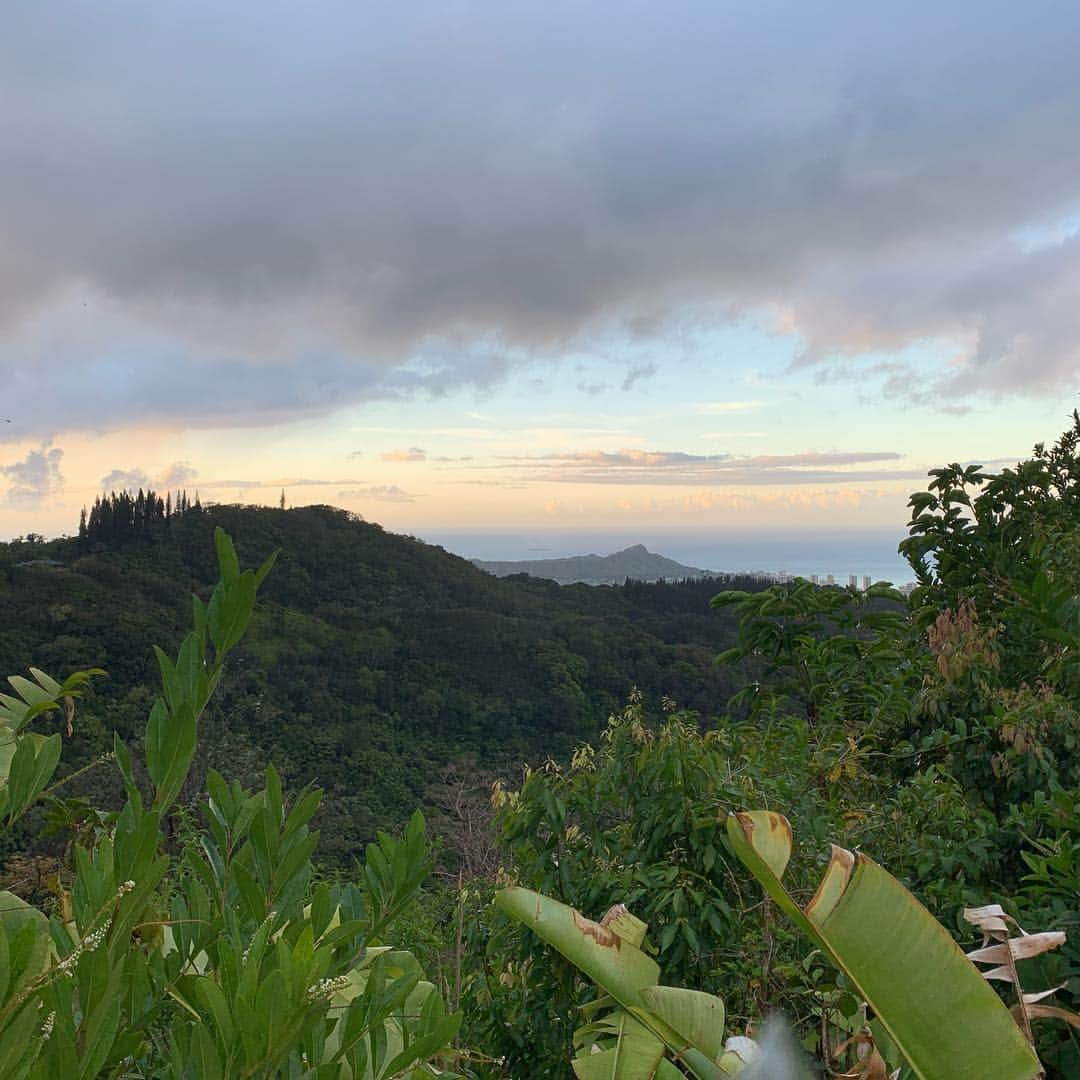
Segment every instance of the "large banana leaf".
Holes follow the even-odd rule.
[[[571,1064],[580,1080],[659,1080],[680,1075],[665,1057],[665,1048],[700,1080],[724,1080],[741,1069],[744,1060],[723,1048],[723,1003],[708,994],[658,986],[659,966],[639,948],[644,936],[645,925],[618,905],[598,924],[557,900],[516,886],[497,893],[496,904],[558,950],[618,1004],[614,1010],[578,1030],[575,1040],[583,1050]]]
[[[1040,1063],[1004,1004],[944,929],[901,883],[867,857],[833,846],[830,863],[815,895],[805,909],[800,909],[780,881],[791,855],[792,833],[787,819],[776,813],[759,811],[729,815],[726,828],[734,851],[786,914],[827,952],[858,989],[917,1076],[931,1080],[1028,1080],[1042,1075]]]

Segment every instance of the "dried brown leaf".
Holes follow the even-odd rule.
[[[966,954],[973,962],[1000,964],[1008,962],[1010,955],[1015,960],[1031,958],[1060,947],[1066,939],[1064,932],[1055,931],[1033,934],[1028,934],[989,946],[980,948]]]
[[[886,1065],[875,1044],[872,1032],[866,1027],[861,1032],[847,1039],[834,1049],[832,1055],[834,1059],[839,1058],[850,1049],[853,1049],[857,1059],[857,1064],[847,1072],[830,1074],[840,1080],[889,1080]]]
[[[964,909],[963,916],[965,920],[983,930],[984,934],[999,933],[1009,933],[1008,923],[1011,922],[1016,925],[1014,920],[1004,912],[1000,904],[992,904],[981,907]]]
[[[1050,1018],[1062,1020],[1074,1027],[1080,1028],[1080,1015],[1070,1010],[1060,1007],[1038,1004],[1028,1007],[1027,1012],[1029,1018]],[[1016,1005],[1010,1010],[1014,1016],[1018,1016],[1020,1006]]]

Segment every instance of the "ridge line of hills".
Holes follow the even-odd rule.
[[[650,551],[641,543],[604,556],[593,554],[560,558],[512,561],[470,560],[479,568],[497,577],[504,577],[521,574],[555,581],[559,584],[623,585],[628,581],[653,582],[708,578],[724,576],[716,572],[688,566]]]

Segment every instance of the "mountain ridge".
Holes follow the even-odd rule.
[[[673,581],[707,578],[720,576],[717,572],[688,566],[651,551],[639,543],[608,555],[591,554],[550,559],[522,560],[471,560],[475,566],[497,577],[525,574],[531,577],[552,580],[561,585],[579,584],[596,585],[624,585],[627,580],[648,582]]]

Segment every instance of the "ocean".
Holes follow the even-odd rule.
[[[849,575],[887,581],[900,585],[913,580],[914,575],[895,549],[906,533],[889,530],[867,530],[779,532],[731,531],[588,531],[521,529],[464,530],[434,529],[416,533],[420,538],[466,558],[511,561],[558,558],[588,554],[604,555],[641,543],[651,551],[690,566],[721,572],[784,572],[805,577],[834,575],[837,582],[846,585]]]

